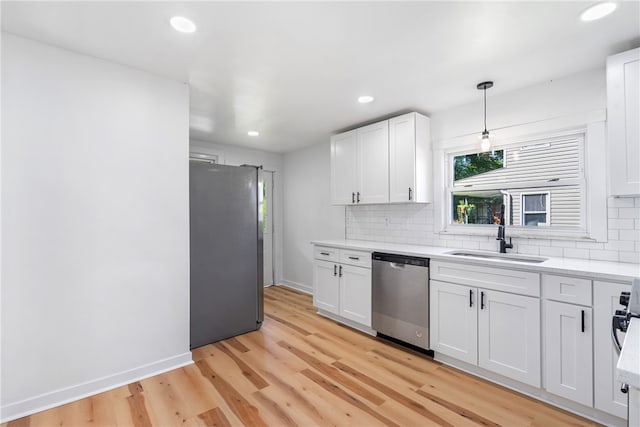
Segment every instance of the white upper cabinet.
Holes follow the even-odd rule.
[[[389,121],[384,121],[363,127],[356,130],[357,140],[357,162],[356,166],[357,174],[356,203],[387,203],[389,200],[389,147],[388,141],[389,129]]]
[[[369,125],[331,137],[331,184],[332,204],[340,205],[351,204],[417,203],[431,202],[432,192],[431,167],[431,154],[429,118],[417,113],[409,113],[404,115]]]
[[[389,120],[389,186],[390,192],[389,199],[390,203],[404,203],[411,202],[424,203],[431,202],[432,189],[431,172],[431,146],[430,141],[429,118],[417,113],[409,113]]]
[[[607,123],[610,182],[610,195],[640,195],[640,47],[632,50],[612,56],[607,59]]]
[[[348,204],[355,203],[356,181],[357,173],[356,169],[357,155],[357,142],[356,131],[355,130],[332,136],[331,139],[331,196],[333,204]]]

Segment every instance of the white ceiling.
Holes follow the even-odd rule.
[[[606,56],[640,45],[640,2],[620,2],[617,12],[597,22],[580,22],[579,13],[594,2],[356,2],[350,3],[268,2],[2,2],[2,30],[18,35],[128,65],[191,84],[191,137],[212,142],[242,145],[281,153],[329,139],[330,133],[401,111],[416,110],[427,114],[481,99],[475,84],[488,79],[496,81],[488,96],[604,65]],[[178,34],[167,23],[174,14],[191,18],[199,28],[195,34]],[[370,105],[357,104],[356,97],[367,93],[377,98]],[[262,132],[258,138],[247,137],[248,129]]]

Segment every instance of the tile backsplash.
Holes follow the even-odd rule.
[[[346,238],[351,239],[469,249],[497,251],[499,246],[494,236],[471,236],[442,234],[435,231],[433,204],[389,204],[389,205],[346,206]],[[633,198],[608,198],[608,243],[565,240],[559,240],[520,238],[513,238],[514,249],[509,252],[533,255],[640,263],[640,197]]]

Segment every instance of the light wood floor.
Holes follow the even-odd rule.
[[[261,330],[193,350],[195,364],[104,393],[8,423],[8,427],[25,426],[109,426],[113,425],[130,426],[242,426],[417,426],[440,425],[529,426],[596,425],[591,422],[435,362],[429,358],[357,332],[316,315],[309,296],[281,287],[271,287],[265,291],[265,320]]]

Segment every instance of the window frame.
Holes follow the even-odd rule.
[[[606,158],[606,110],[598,109],[590,111],[491,130],[495,141],[505,141],[523,144],[535,140],[579,133],[584,133],[584,191],[583,210],[585,230],[575,231],[543,227],[514,227],[509,230],[509,236],[537,239],[554,240],[575,240],[606,242],[608,237],[607,222],[607,168],[603,166],[602,159]],[[496,232],[493,225],[450,225],[451,211],[451,192],[448,186],[450,170],[449,154],[454,153],[461,154],[475,150],[479,145],[479,139],[476,133],[436,140],[434,144],[434,209],[435,231],[444,242],[450,239],[459,240],[461,236],[494,236]],[[499,144],[495,144],[495,149],[499,149]]]

